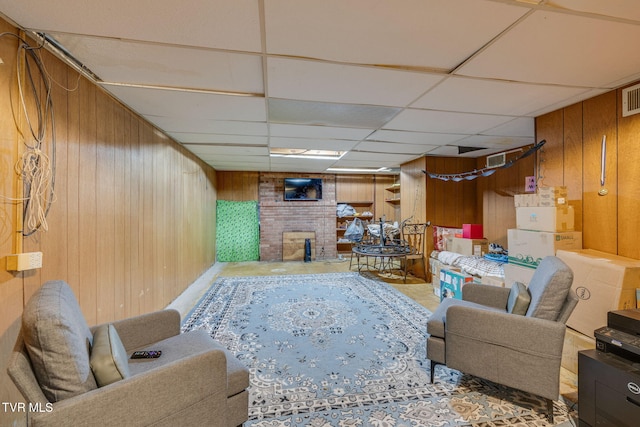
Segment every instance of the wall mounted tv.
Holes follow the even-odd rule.
[[[307,201],[322,200],[322,179],[312,178],[284,178],[284,200],[297,201]]]

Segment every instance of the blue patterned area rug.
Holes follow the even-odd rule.
[[[442,367],[437,368],[435,385],[429,382],[429,362],[426,358],[426,325],[430,312],[386,283],[363,277],[356,273],[333,273],[329,274],[219,278],[183,322],[182,330],[205,329],[215,339],[227,346],[250,370],[249,420],[244,426],[292,427],[297,426],[338,427],[473,426],[547,426],[544,401],[537,397],[498,385]],[[556,401],[555,420],[558,425],[568,419],[567,407]]]

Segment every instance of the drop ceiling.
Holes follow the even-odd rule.
[[[45,34],[95,75],[97,84],[216,169],[323,173],[331,168],[367,170],[392,169],[421,156],[480,157],[535,143],[535,117],[640,79],[640,57],[632,47],[640,37],[640,3],[636,0],[392,0],[202,0],[86,1],[0,0],[0,11],[9,21],[29,31]],[[328,150],[343,153],[341,157],[316,159],[271,156],[271,149]],[[478,148],[460,154],[459,146]]]

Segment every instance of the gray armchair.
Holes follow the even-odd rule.
[[[435,367],[439,364],[501,384],[538,395],[546,399],[549,419],[553,421],[553,401],[559,399],[560,370],[565,331],[565,323],[578,302],[577,296],[571,290],[573,274],[570,268],[558,258],[550,256],[543,259],[537,268],[528,287],[516,282],[510,289],[486,285],[468,284],[462,287],[463,299],[444,299],[428,321],[427,357],[431,360],[431,379],[433,383]]]
[[[25,306],[20,334],[8,367],[8,373],[27,402],[45,410],[29,413],[29,426],[166,426],[185,425],[240,426],[248,418],[248,370],[204,331],[180,333],[180,314],[173,310],[164,310],[90,328],[86,324],[72,290],[62,281],[46,282]],[[159,358],[133,360],[128,358],[134,350],[160,350],[162,354]]]

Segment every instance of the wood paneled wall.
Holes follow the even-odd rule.
[[[67,281],[74,290],[89,324],[111,321],[163,308],[176,297],[215,262],[215,216],[216,182],[215,171],[84,78],[44,50],[42,55],[47,71],[58,84],[52,84],[56,131],[55,201],[47,218],[48,229],[23,239],[16,239],[19,223],[16,204],[5,197],[17,197],[22,184],[12,169],[23,147],[12,112],[18,111],[15,58],[18,44],[16,38],[0,37],[0,57],[5,62],[0,68],[0,151],[1,176],[0,181],[0,267],[0,401],[15,402],[23,400],[4,371],[19,328],[19,321],[24,303],[45,281],[59,279]],[[43,265],[41,269],[17,273],[4,271],[6,256],[19,250],[21,245],[24,252],[43,251]],[[20,422],[18,414],[9,417],[1,410],[2,426]],[[0,20],[0,32],[17,30]],[[24,135],[24,119],[18,119]]]
[[[640,169],[637,165],[640,160],[640,115],[621,117],[621,88],[544,115],[536,119],[536,131],[539,139],[546,139],[547,143],[538,159],[539,183],[550,186],[559,185],[567,186],[570,204],[574,206],[576,217],[576,230],[583,231],[583,247],[640,260],[640,245],[637,240],[640,226],[636,213],[640,208]],[[601,175],[602,143],[603,135],[606,135],[606,170],[604,187],[600,181]],[[607,189],[607,195],[598,195],[599,190],[603,187]]]

